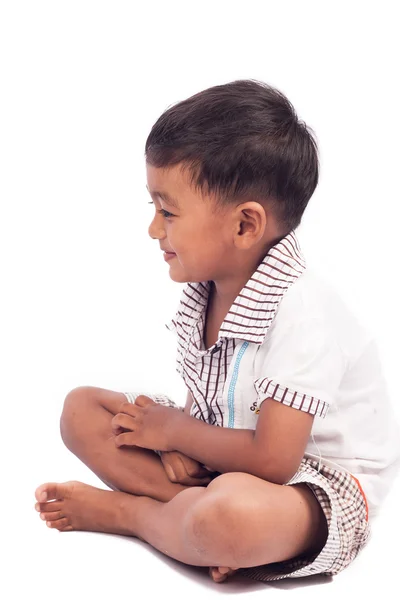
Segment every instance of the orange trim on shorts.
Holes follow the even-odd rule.
[[[366,505],[366,519],[368,522],[369,512],[368,502],[364,492],[358,479],[353,475],[351,475],[356,482],[362,495]]]

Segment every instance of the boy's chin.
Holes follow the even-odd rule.
[[[177,283],[195,283],[203,281],[203,280],[197,278],[184,273],[185,272],[179,272],[178,270],[170,269],[169,275],[171,280]]]
[[[187,277],[185,275],[180,269],[170,268],[169,273],[170,279],[175,282],[180,283],[184,283],[188,281]]]

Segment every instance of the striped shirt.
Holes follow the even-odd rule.
[[[239,338],[261,346],[264,342],[284,294],[303,272],[306,265],[299,243],[293,230],[269,251],[233,303],[221,326],[217,342],[209,349],[205,348],[203,339],[210,282],[190,282],[183,291],[180,306],[175,317],[166,327],[171,331],[176,331],[178,340],[177,371],[182,376],[194,399],[191,411],[191,415],[210,424],[225,427],[223,412],[221,408],[221,397],[229,366]],[[317,399],[304,395],[291,394],[287,388],[281,389],[266,378],[261,378],[255,381],[255,387],[263,394],[310,413],[323,416],[327,408],[327,404]]]
[[[385,496],[400,465],[400,432],[389,397],[374,335],[363,326],[334,290],[312,270],[307,267],[294,229],[270,249],[232,304],[221,325],[216,343],[209,349],[205,348],[203,341],[210,282],[188,282],[183,290],[176,316],[165,326],[175,333],[177,341],[176,368],[194,398],[190,415],[214,426],[255,429],[262,401],[269,398],[315,416],[304,456],[319,458],[320,464],[349,472],[358,478],[366,494],[373,515]]]

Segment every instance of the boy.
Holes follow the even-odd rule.
[[[240,80],[200,92],[164,112],[152,128],[146,143],[147,188],[157,209],[148,233],[159,242],[174,282],[187,282],[176,317],[167,325],[178,337],[177,369],[189,389],[185,410],[161,394],[120,393],[92,387],[75,388],[67,395],[61,420],[61,435],[66,445],[114,491],[102,490],[77,482],[43,484],[36,489],[37,509],[48,526],[65,532],[74,529],[102,531],[138,537],[171,557],[191,565],[208,566],[214,581],[221,581],[235,571],[262,581],[320,574],[335,575],[347,567],[366,544],[370,535],[370,523],[398,470],[400,454],[398,429],[387,393],[374,340],[331,289],[307,268],[295,231],[318,182],[318,155],[315,140],[284,95],[266,84],[251,80]]]

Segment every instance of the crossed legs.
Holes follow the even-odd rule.
[[[201,566],[229,566],[234,569],[281,561],[308,553],[314,553],[322,549],[327,537],[326,519],[315,497],[307,485],[280,486],[245,473],[228,473],[220,475],[206,486],[189,487],[170,482],[158,456],[151,451],[138,448],[116,448],[111,433],[111,419],[125,399],[123,394],[92,387],[82,387],[74,390],[67,396],[61,421],[61,435],[67,447],[83,461],[112,491],[102,490],[77,482],[43,484],[36,490],[37,508],[50,527],[65,531],[76,529],[101,531],[138,537],[169,556],[187,564]]]

